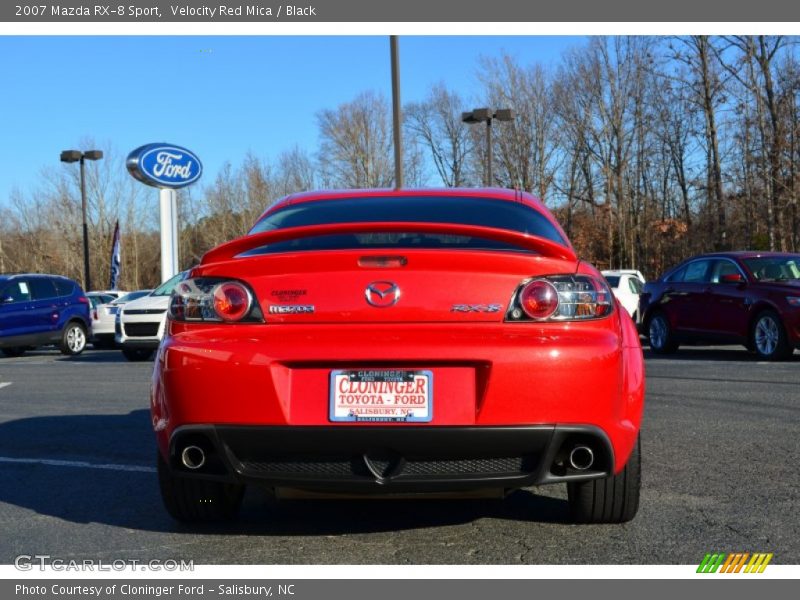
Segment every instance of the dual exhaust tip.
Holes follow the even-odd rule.
[[[569,463],[572,468],[579,471],[584,471],[589,469],[594,463],[594,454],[590,447],[583,445],[576,445],[571,451],[569,455]]]
[[[206,458],[205,451],[197,445],[187,445],[181,453],[181,461],[184,467],[191,470],[196,470],[202,468],[206,462]]]

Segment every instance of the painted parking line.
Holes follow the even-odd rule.
[[[14,382],[0,382],[0,389],[10,386]]]
[[[65,467],[94,469],[133,472],[155,473],[156,469],[152,467],[134,465],[93,463],[81,461],[69,461],[53,459],[33,458],[20,458],[4,457],[0,456],[0,463],[23,464],[36,464],[48,466]]]

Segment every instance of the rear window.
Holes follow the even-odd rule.
[[[610,287],[614,288],[618,288],[619,286],[620,277],[618,276],[605,276],[605,278],[610,286]]]
[[[565,239],[546,217],[525,204],[496,199],[477,197],[410,196],[406,197],[378,197],[309,201],[287,206],[267,215],[252,228],[251,234],[279,229],[326,224],[376,222],[443,223],[482,226],[515,231],[544,238],[562,245],[567,245]],[[400,247],[389,236],[383,240],[390,246]],[[481,239],[480,245],[495,244]],[[474,247],[464,243],[463,247]],[[462,236],[441,236],[446,237],[466,237]],[[392,234],[379,234],[387,237]],[[433,238],[437,236],[419,236]]]
[[[74,293],[75,286],[74,282],[64,279],[55,279],[54,282],[59,296],[68,296]]]
[[[116,299],[114,296],[107,294],[102,294],[100,295],[94,294],[88,296],[90,303],[93,308],[101,304],[107,304],[112,302]]]

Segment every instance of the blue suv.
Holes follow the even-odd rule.
[[[85,349],[91,324],[89,301],[79,285],[66,277],[40,274],[0,274],[0,352],[6,356],[20,356],[27,350],[40,345],[56,344],[64,355],[79,355]]]

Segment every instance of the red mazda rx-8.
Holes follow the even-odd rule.
[[[247,235],[210,250],[171,296],[167,334],[159,347],[151,390],[152,423],[157,437],[159,481],[165,506],[172,516],[185,522],[235,517],[246,485],[337,494],[407,494],[493,490],[503,492],[541,484],[566,483],[570,513],[577,522],[624,522],[637,514],[640,485],[640,424],[645,396],[642,350],[634,323],[618,305],[598,270],[578,258],[563,230],[539,200],[514,190],[452,189],[444,190],[368,190],[307,193],[289,196],[268,208]]]

